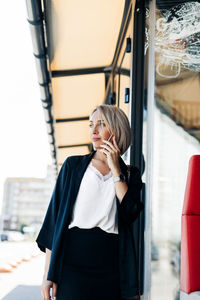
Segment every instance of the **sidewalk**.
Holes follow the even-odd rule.
[[[15,288],[8,294],[4,297],[0,299],[3,300],[18,300],[16,299],[25,300],[41,300],[42,298],[41,299],[40,287],[38,286],[22,286],[24,285],[20,286],[20,285]]]
[[[9,273],[0,273],[0,300],[42,300],[41,296],[40,287],[42,280],[43,271],[44,267],[44,263],[45,255],[40,252],[40,254],[36,256],[22,262],[15,268]],[[15,257],[24,256],[29,256],[35,249],[35,243],[28,243],[25,242],[21,243],[1,243],[0,245],[1,247],[0,262],[8,262],[11,258],[13,261]]]

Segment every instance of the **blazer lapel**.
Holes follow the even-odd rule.
[[[90,162],[96,151],[97,150],[93,150],[92,152],[84,156],[82,156],[79,162],[76,166],[76,168],[74,174],[74,190],[75,198],[76,198],[80,185],[81,182],[84,174]]]

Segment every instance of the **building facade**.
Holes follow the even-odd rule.
[[[36,229],[40,226],[42,222],[51,196],[52,190],[55,180],[54,169],[50,166],[48,166],[47,171],[47,176],[44,178],[21,178],[13,177],[7,178],[4,184],[4,191],[2,211],[3,225],[3,230],[21,230],[21,226],[32,226]]]

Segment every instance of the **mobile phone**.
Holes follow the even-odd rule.
[[[108,137],[107,141],[111,141],[110,140],[113,135],[111,134],[109,138]]]

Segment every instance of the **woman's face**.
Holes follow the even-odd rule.
[[[108,140],[111,134],[109,130],[106,126],[106,124],[104,121],[104,119],[100,112],[96,111],[91,115],[91,116],[89,120],[90,134],[90,139],[91,139],[93,143],[93,147],[96,149],[101,149],[103,148],[99,146],[102,144],[106,144],[102,141],[104,140]]]

